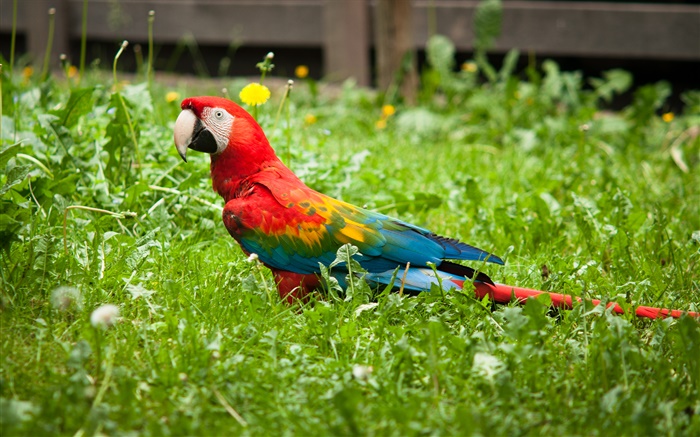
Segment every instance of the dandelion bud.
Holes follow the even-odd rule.
[[[274,53],[272,52],[268,52],[267,56],[266,54],[266,59],[268,60],[272,60],[274,57]]]
[[[105,304],[93,311],[90,318],[91,324],[95,327],[107,328],[113,326],[117,321],[119,317],[119,309],[117,306],[110,304]]]

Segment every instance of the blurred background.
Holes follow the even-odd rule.
[[[147,52],[149,11],[154,11],[153,33],[156,71],[211,77],[258,74],[255,66],[270,50],[276,54],[274,75],[293,77],[297,66],[304,65],[310,78],[341,81],[351,78],[361,85],[386,88],[399,77],[403,93],[409,101],[425,58],[425,45],[431,35],[444,34],[456,45],[455,70],[472,58],[479,47],[497,67],[509,49],[520,50],[520,64],[539,63],[547,58],[556,60],[563,70],[580,70],[587,76],[599,76],[601,72],[615,67],[632,71],[636,86],[660,80],[670,81],[675,96],[684,90],[700,88],[700,1],[540,1],[498,0],[475,1],[453,0],[27,0],[0,0],[0,49],[5,60],[10,58],[13,22],[16,29],[15,50],[18,67],[43,62],[47,44],[51,43],[50,63],[58,68],[61,53],[74,65],[79,61],[83,17],[86,24],[88,65],[108,68],[123,39],[131,43],[120,61],[120,69],[134,71],[140,67]],[[613,106],[626,104],[624,95]],[[47,12],[53,8],[53,24]]]

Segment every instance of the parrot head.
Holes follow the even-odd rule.
[[[268,150],[269,144],[257,122],[242,108],[228,99],[210,96],[188,98],[182,101],[181,106],[182,111],[175,122],[174,133],[174,139],[177,151],[186,163],[187,149],[208,153],[214,158],[226,153],[238,155],[240,159],[259,149]]]
[[[187,149],[208,153],[211,158],[211,177],[214,190],[226,199],[235,193],[241,181],[267,167],[276,167],[282,171],[289,172],[275,154],[262,129],[251,115],[234,102],[224,98],[208,96],[187,98],[180,103],[182,111],[175,122],[174,131],[174,140],[177,151],[186,163]]]

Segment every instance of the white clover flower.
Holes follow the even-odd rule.
[[[91,323],[94,327],[98,327],[107,328],[113,326],[117,321],[119,317],[119,309],[117,306],[110,304],[106,304],[99,307],[92,312],[90,319]]]
[[[373,366],[358,365],[354,365],[352,371],[353,377],[358,380],[367,380],[373,371]]]
[[[257,254],[255,253],[251,253],[248,257],[246,261],[246,262],[251,263],[255,263],[259,258]]]

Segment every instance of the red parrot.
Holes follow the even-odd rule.
[[[174,130],[174,139],[177,150],[186,163],[187,148],[210,154],[213,189],[227,202],[223,211],[223,221],[228,231],[248,254],[255,254],[274,274],[281,297],[291,303],[320,287],[320,264],[327,266],[335,260],[338,248],[350,242],[361,252],[354,257],[367,272],[365,279],[373,286],[387,286],[412,292],[430,290],[433,284],[448,289],[462,288],[467,278],[472,279],[477,298],[488,296],[496,302],[506,303],[514,299],[520,302],[544,293],[550,296],[553,306],[569,308],[581,298],[493,283],[486,274],[448,260],[482,261],[504,264],[500,258],[488,252],[453,239],[440,236],[420,227],[328,197],[309,188],[285,166],[275,154],[261,128],[249,113],[233,102],[220,97],[194,97],[183,100]],[[698,313],[639,306],[634,310],[638,316],[651,318],[687,315],[699,317]],[[348,272],[341,263],[330,272],[343,286]],[[608,303],[616,313],[625,312],[618,304]]]
[[[467,277],[482,283],[493,284],[489,277],[470,268],[447,260],[483,261],[504,264],[500,258],[485,251],[453,239],[440,236],[420,227],[334,199],[309,188],[277,157],[260,126],[244,109],[227,99],[216,97],[192,97],[184,100],[174,128],[175,146],[185,162],[187,149],[209,153],[211,157],[211,176],[214,189],[226,202],[223,212],[223,221],[229,233],[248,254],[256,253],[263,264],[272,270],[276,280],[280,296],[290,302],[301,299],[314,289],[320,287],[320,264],[327,266],[335,260],[337,250],[348,242],[358,248],[360,253],[354,257],[367,272],[365,278],[372,286],[387,285],[417,293],[440,283],[444,289],[461,288]],[[344,285],[347,272],[341,263],[330,272]]]

